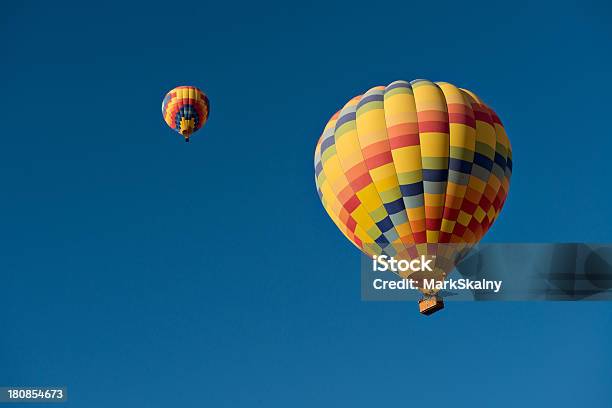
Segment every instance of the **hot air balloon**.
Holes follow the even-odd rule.
[[[198,88],[191,86],[179,86],[167,93],[162,102],[162,114],[166,124],[184,137],[186,142],[189,142],[191,135],[202,127],[207,121],[209,114],[209,101],[207,96]]]
[[[421,254],[435,255],[436,263],[434,278],[443,280],[490,228],[498,216],[507,197],[512,169],[512,154],[509,140],[497,114],[472,92],[444,82],[435,83],[425,80],[397,81],[385,86],[375,87],[352,99],[328,121],[315,149],[315,179],[318,193],[325,210],[343,234],[356,246],[368,256],[384,254],[413,258]],[[437,291],[418,286],[424,296],[419,303],[421,313],[430,314],[445,306]]]

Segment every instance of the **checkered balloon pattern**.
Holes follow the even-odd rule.
[[[368,255],[390,253],[400,248],[427,248],[416,252],[432,253],[431,245],[452,244],[471,246],[479,241],[496,220],[507,197],[512,169],[512,156],[510,143],[499,117],[474,93],[447,83],[416,80],[411,82],[397,81],[385,86],[375,87],[352,99],[328,121],[316,146],[314,163],[316,184],[320,198],[326,211],[345,236]]]
[[[209,102],[208,98],[202,91],[195,87],[191,86],[180,86],[167,93],[162,102],[162,114],[166,124],[180,134],[188,141],[191,135],[202,127],[207,121],[209,114]]]

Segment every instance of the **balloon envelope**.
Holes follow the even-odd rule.
[[[411,254],[439,252],[439,245],[446,244],[456,252],[479,241],[497,218],[506,199],[512,168],[511,146],[499,117],[473,93],[448,83],[417,80],[411,82],[397,81],[385,86],[375,87],[351,100],[328,121],[315,149],[315,176],[318,193],[327,213],[347,238],[368,255],[385,253],[393,255],[404,248]],[[453,261],[443,269],[443,274],[450,273],[454,265]]]
[[[191,86],[179,86],[167,93],[162,102],[162,113],[164,120],[168,126],[183,136],[187,142],[191,135],[202,127],[207,121],[209,114],[209,102],[208,98],[202,91],[195,87]]]

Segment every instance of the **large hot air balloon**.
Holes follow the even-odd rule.
[[[162,114],[166,124],[184,137],[186,142],[189,142],[190,136],[205,124],[209,115],[209,102],[208,98],[202,91],[195,87],[191,86],[179,86],[167,93],[162,102]]]
[[[467,252],[481,239],[497,218],[507,197],[512,169],[512,158],[510,142],[496,113],[472,92],[447,83],[416,80],[411,82],[397,81],[385,86],[375,87],[351,100],[329,120],[317,144],[315,152],[315,179],[320,198],[328,214],[345,236],[367,255],[389,254],[401,257],[414,257],[420,254],[436,255],[436,279],[444,279]],[[436,292],[419,287],[425,296],[419,303],[421,312],[428,315],[443,307],[443,302]]]

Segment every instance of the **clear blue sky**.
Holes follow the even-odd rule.
[[[71,407],[212,407],[415,406],[430,402],[450,406],[572,406],[609,407],[612,399],[612,304],[603,302],[552,303],[452,303],[442,312],[424,319],[412,303],[369,303],[360,301],[359,255],[325,215],[315,191],[312,158],[316,141],[327,119],[349,98],[372,87],[400,79],[444,80],[475,91],[501,115],[514,146],[514,173],[507,205],[487,238],[490,242],[610,242],[610,127],[612,8],[605,2],[463,2],[347,2],[177,2],[14,2],[4,5],[0,19],[2,96],[0,103],[2,145],[0,156],[2,245],[0,251],[0,385],[67,385]],[[199,85],[211,98],[211,121],[187,144],[165,126],[160,115],[161,98],[170,88],[183,84]]]

